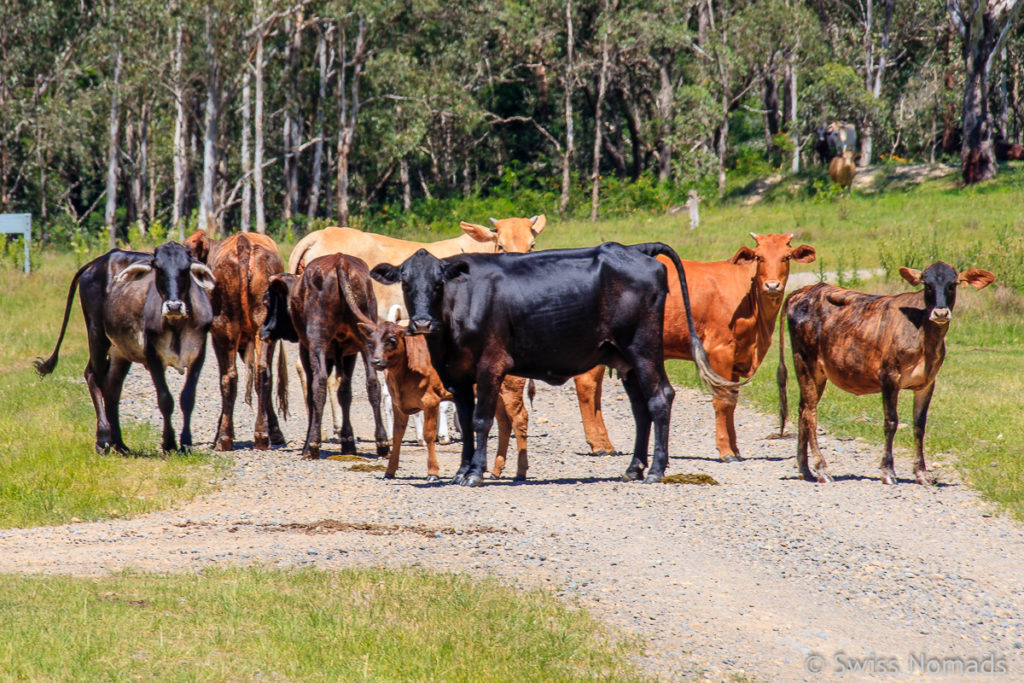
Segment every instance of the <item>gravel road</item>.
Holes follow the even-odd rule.
[[[793,438],[771,439],[776,419],[741,406],[736,420],[744,462],[724,465],[715,458],[713,410],[706,395],[678,388],[673,411],[669,473],[707,473],[721,485],[646,485],[620,482],[628,456],[589,456],[571,388],[540,385],[531,416],[531,466],[528,482],[491,481],[477,490],[425,482],[425,449],[407,444],[397,480],[384,481],[380,472],[352,471],[350,462],[298,458],[306,421],[292,374],[292,405],[298,414],[283,424],[289,445],[266,453],[243,449],[251,445],[252,410],[239,400],[233,472],[219,491],[177,509],[126,520],[0,531],[0,572],[97,575],[129,567],[149,571],[193,571],[215,564],[262,564],[281,567],[418,566],[498,578],[517,586],[541,586],[585,607],[610,624],[642,636],[647,646],[640,665],[662,680],[862,680],[896,670],[887,680],[937,677],[964,681],[973,667],[996,670],[982,680],[1024,680],[1024,537],[1018,524],[997,514],[959,481],[951,465],[933,457],[938,486],[927,488],[911,483],[912,459],[897,455],[898,487],[885,487],[878,481],[878,453],[859,442],[821,437],[837,483],[821,487],[796,479]],[[197,442],[211,444],[220,401],[212,353],[201,380],[195,420]],[[122,415],[160,424],[154,394],[146,373],[136,366],[127,380]],[[632,422],[620,383],[607,381],[605,413],[613,441],[622,448],[631,444]],[[357,389],[354,420],[361,453],[372,454],[372,424],[363,391]],[[443,477],[455,473],[458,444],[438,449]],[[326,455],[339,453],[336,441],[324,441]]]

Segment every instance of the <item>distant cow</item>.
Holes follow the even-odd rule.
[[[88,334],[89,356],[85,376],[97,416],[96,448],[100,453],[113,449],[124,454],[128,450],[123,441],[119,418],[119,402],[124,380],[133,362],[145,364],[156,388],[159,407],[164,421],[161,445],[164,451],[177,450],[175,435],[171,423],[174,401],[163,374],[168,366],[187,376],[180,398],[183,418],[180,442],[183,449],[192,447],[190,420],[195,400],[195,389],[206,353],[206,336],[213,319],[209,295],[215,284],[214,275],[206,265],[194,260],[181,244],[172,242],[158,246],[153,254],[114,249],[81,267],[72,279],[59,338],[51,356],[45,360],[37,359],[34,366],[40,375],[50,374],[56,366],[76,287],[80,287],[80,298]]]
[[[360,328],[367,340],[372,366],[384,372],[393,404],[394,428],[391,454],[385,478],[393,478],[398,468],[401,444],[410,416],[422,412],[424,416],[424,439],[428,453],[427,472],[429,481],[438,480],[439,470],[435,447],[437,434],[440,402],[452,399],[432,365],[426,339],[423,335],[407,335],[405,328],[389,320],[375,325],[360,322]],[[527,450],[528,415],[522,400],[524,379],[509,376],[505,378],[500,391],[495,414],[499,427],[499,440],[493,475],[496,479],[502,475],[511,434],[514,429],[517,440],[518,454],[517,480],[524,480],[528,466]]]
[[[591,248],[542,251],[530,254],[465,255],[439,260],[422,249],[398,266],[383,264],[373,268],[372,277],[385,284],[401,283],[410,317],[409,334],[427,334],[432,363],[446,387],[453,393],[463,432],[462,464],[453,482],[468,486],[481,485],[486,464],[486,442],[495,411],[498,389],[507,374],[559,384],[602,363],[618,370],[629,395],[636,425],[634,456],[623,478],[631,481],[644,477],[652,421],[655,427],[654,459],[645,481],[654,483],[663,477],[668,459],[668,426],[674,392],[665,374],[662,329],[665,299],[668,287],[665,268],[652,258],[662,253],[672,259],[681,282],[694,356],[702,379],[721,387],[733,384],[714,374],[694,327],[682,264],[671,247],[658,243],[629,246],[607,243]]]
[[[841,156],[846,152],[854,153],[857,143],[857,135],[855,126],[845,122],[833,121],[826,126],[826,138],[829,149],[830,157]]]
[[[237,392],[236,355],[241,357],[249,369],[245,401],[250,404],[254,375],[257,398],[254,449],[261,450],[286,443],[271,401],[272,384],[271,371],[276,341],[264,342],[258,334],[268,312],[263,301],[271,276],[283,272],[283,264],[274,241],[268,236],[255,233],[239,233],[219,242],[211,241],[203,230],[197,230],[185,241],[185,245],[200,261],[208,263],[218,282],[210,296],[214,317],[210,334],[219,369],[222,409],[214,441],[215,450],[229,451],[234,449],[233,411]],[[287,373],[285,369],[285,353],[282,345],[278,368],[278,402],[283,414],[287,414]]]
[[[849,151],[845,151],[842,155],[834,157],[829,163],[829,174],[833,182],[840,186],[844,191],[851,187],[853,179],[856,173],[856,165],[853,159],[853,153]]]
[[[773,234],[761,235],[750,233],[756,244],[754,249],[743,246],[728,260],[709,262],[682,261],[691,292],[693,319],[715,373],[732,380],[752,377],[759,367],[769,348],[788,279],[791,262],[809,263],[815,260],[815,249],[808,245],[790,246],[792,234]],[[576,378],[576,387],[587,440],[593,452],[613,451],[601,414],[603,367],[599,367]],[[692,359],[690,336],[678,278],[669,274],[669,292],[665,307],[663,338],[666,359]],[[739,457],[734,420],[738,388],[715,391],[713,401],[716,418],[716,444],[720,459],[727,462]],[[665,256],[657,256],[667,268],[672,262]]]
[[[1005,139],[999,138],[994,139],[994,148],[996,159],[999,161],[1020,160],[1024,159],[1024,145],[1008,143]]]
[[[870,295],[826,284],[807,286],[788,296],[786,310],[796,372],[800,390],[800,405],[797,459],[802,476],[809,481],[832,482],[817,441],[817,406],[828,380],[845,391],[859,395],[882,392],[885,422],[885,447],[881,465],[883,483],[896,484],[891,446],[898,424],[898,395],[901,388],[914,391],[915,475],[922,484],[929,483],[923,450],[927,413],[938,373],[945,356],[945,337],[951,320],[958,284],[970,284],[979,290],[994,281],[994,274],[973,267],[960,274],[950,265],[938,261],[922,271],[902,267],[899,274],[912,285],[924,285],[921,291],[890,296]],[[816,457],[813,472],[808,466],[807,453],[808,444]],[[779,372],[780,396],[785,390],[785,373]]]
[[[375,372],[369,362],[365,339],[357,326],[360,322],[376,322],[377,308],[366,265],[359,259],[339,254],[317,258],[308,264],[300,278],[290,274],[272,275],[267,293],[267,315],[260,334],[266,339],[282,339],[298,343],[300,359],[306,378],[306,402],[308,414],[308,431],[302,454],[306,459],[320,458],[322,414],[327,391],[327,377],[334,369],[341,380],[337,391],[343,417],[340,439],[343,454],[356,454],[355,438],[350,419],[352,393],[351,382],[357,353],[363,356],[366,372],[367,392],[375,423],[375,438],[378,456],[387,455],[389,447],[380,412],[380,386]]]

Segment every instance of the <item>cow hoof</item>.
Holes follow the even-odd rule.
[[[457,485],[461,485],[464,479],[464,475],[458,472],[451,481],[452,484]]]
[[[428,475],[425,480],[429,483],[431,483],[439,481],[439,476],[437,475]]]
[[[737,462],[741,460],[740,456],[733,454],[726,454],[724,455],[720,455],[720,460],[724,463],[728,463]]]
[[[627,470],[622,477],[622,481],[626,482],[637,481],[641,479],[643,475],[643,472],[638,470]]]
[[[469,487],[477,487],[482,486],[484,482],[482,475],[473,473],[465,476],[461,483],[462,486]]]
[[[254,440],[254,449],[264,451],[269,449],[269,439],[265,436],[261,437],[256,437]]]
[[[270,433],[270,444],[273,446],[282,446],[286,444],[286,439],[280,431],[276,431]]]
[[[350,438],[351,439],[341,439],[341,454],[346,455],[353,455],[357,454],[357,451],[354,439]]]
[[[384,479],[388,480],[396,478],[394,473],[388,473],[386,472],[383,476]]]
[[[526,481],[526,476],[525,474],[521,475],[516,474],[518,475],[512,480],[517,483],[521,483]]]
[[[890,474],[886,473],[887,474],[883,474],[882,483],[888,485],[897,485],[897,479],[894,474]]]
[[[452,443],[452,440],[449,438],[445,438],[441,439],[438,439],[437,442],[440,445],[448,445]]]
[[[917,472],[916,477],[919,484],[926,486],[933,486],[935,483],[927,473],[923,472]]]
[[[832,476],[825,472],[819,472],[817,476],[817,483],[827,484],[835,482]]]
[[[174,441],[169,442],[162,443],[162,451],[166,453],[170,453],[178,451],[178,447]]]
[[[303,453],[303,459],[308,460],[320,460],[320,452],[319,448],[312,448],[312,447]]]
[[[642,483],[646,484],[659,483],[663,478],[663,474],[657,474],[649,473]]]
[[[390,452],[390,444],[384,444],[378,443],[376,448],[377,452],[377,456],[382,458],[389,456]]]

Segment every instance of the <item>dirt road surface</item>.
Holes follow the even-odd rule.
[[[821,442],[838,481],[832,485],[809,484],[796,478],[793,438],[770,439],[776,419],[740,406],[736,418],[744,462],[722,465],[715,456],[713,413],[708,396],[679,388],[673,410],[669,473],[706,473],[720,486],[621,483],[628,456],[588,456],[574,395],[569,388],[540,385],[531,417],[531,467],[526,484],[497,479],[476,490],[425,481],[425,449],[407,444],[397,480],[383,481],[380,472],[351,472],[351,462],[299,459],[306,418],[292,373],[292,417],[284,425],[289,445],[269,452],[251,451],[251,408],[238,401],[238,445],[231,474],[220,490],[179,508],[131,519],[0,531],[0,572],[95,575],[127,568],[150,571],[196,571],[211,565],[264,565],[282,567],[418,566],[499,578],[513,585],[544,587],[647,642],[639,666],[661,680],[867,680],[885,672],[885,680],[968,680],[967,672],[995,670],[976,680],[1024,680],[1024,537],[1019,524],[997,514],[959,481],[950,463],[936,462],[937,487],[914,485],[910,456],[897,457],[898,487],[879,483],[877,449],[824,435]],[[211,445],[220,401],[212,353],[203,374],[195,418],[197,442]],[[128,380],[121,414],[160,425],[149,377],[137,366]],[[619,381],[607,381],[605,413],[614,443],[624,450],[632,445],[632,420]],[[372,423],[359,378],[354,420],[361,453],[372,454]],[[458,444],[439,449],[443,476],[453,475],[458,461]],[[338,454],[337,442],[328,441],[324,455]]]

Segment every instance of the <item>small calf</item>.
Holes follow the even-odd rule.
[[[833,158],[829,164],[829,173],[832,180],[844,190],[849,189],[856,172],[856,165],[853,159],[853,154],[849,151],[845,151],[840,155]]]
[[[410,416],[422,412],[424,417],[424,438],[428,452],[427,481],[436,481],[440,473],[435,449],[439,417],[439,404],[452,398],[431,363],[426,338],[421,335],[406,335],[406,329],[391,321],[374,324],[359,322],[360,331],[367,340],[367,346],[373,368],[384,371],[393,411],[393,442],[385,478],[393,478],[398,468],[401,444]],[[525,480],[528,465],[527,458],[528,415],[522,400],[525,378],[507,377],[502,385],[495,415],[499,429],[499,442],[492,475],[498,479],[502,473],[512,430],[516,435],[518,451],[517,481]]]
[[[935,262],[922,271],[902,267],[899,274],[912,285],[924,285],[920,291],[888,296],[871,295],[821,283],[800,289],[788,297],[785,306],[800,394],[800,404],[797,461],[802,476],[809,481],[832,482],[817,440],[817,406],[828,380],[845,391],[858,395],[882,393],[884,412],[885,447],[881,465],[883,483],[896,484],[891,445],[898,425],[898,392],[906,388],[914,392],[915,475],[921,484],[930,484],[922,450],[927,414],[936,379],[945,357],[945,337],[951,321],[958,283],[982,289],[994,280],[993,273],[972,267],[960,274],[947,263]],[[785,391],[785,372],[779,369],[780,403]],[[808,466],[808,445],[815,456],[814,472]]]

